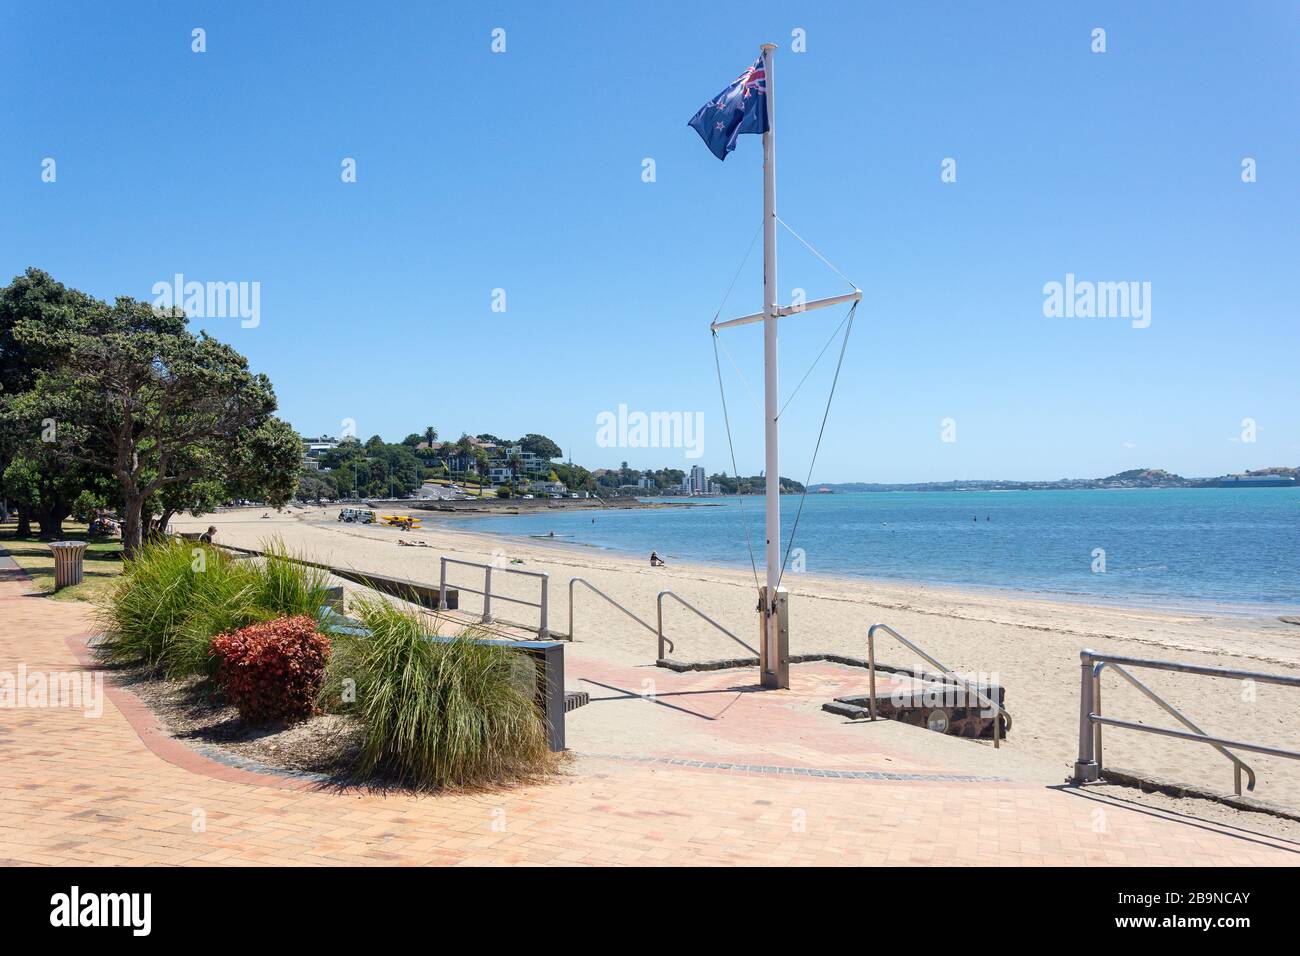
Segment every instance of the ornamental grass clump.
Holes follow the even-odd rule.
[[[101,607],[100,616],[104,637],[100,648],[112,661],[143,662],[173,678],[194,675],[212,676],[217,665],[210,651],[214,636],[280,617],[303,615],[318,619],[330,584],[325,571],[300,564],[277,540],[265,545],[265,558],[237,560],[216,548],[187,541],[170,541],[144,544],[127,564],[121,580]]]
[[[215,637],[211,643],[211,654],[218,665],[217,682],[242,718],[251,724],[304,720],[314,714],[330,653],[329,640],[317,631],[317,622],[312,616],[300,615],[250,625]]]
[[[476,641],[473,629],[451,639],[434,639],[425,618],[381,599],[361,600],[354,609],[369,635],[333,635],[334,652],[322,699],[361,718],[365,728],[357,770],[361,776],[387,775],[421,789],[459,789],[508,784],[556,771],[558,758],[548,749],[545,723],[534,701],[532,662],[523,653]]]
[[[276,539],[263,543],[264,555],[261,559],[225,560],[233,566],[238,586],[225,592],[218,590],[197,593],[188,617],[178,629],[166,667],[170,675],[213,674],[217,665],[211,653],[212,639],[217,635],[281,617],[308,616],[318,621],[328,596],[329,580],[326,571],[303,564]]]
[[[178,635],[192,617],[197,605],[223,606],[237,599],[246,582],[236,563],[214,548],[181,541],[170,541],[144,544],[126,564],[121,578],[98,609],[103,635],[99,650],[111,660],[124,663],[142,662],[157,669],[172,670]]]

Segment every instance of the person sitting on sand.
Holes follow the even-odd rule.
[[[212,544],[214,535],[216,534],[218,529],[214,526],[210,526],[199,538],[200,542],[207,544]]]
[[[665,567],[666,563],[658,556],[656,552],[652,551],[650,558],[650,567]]]

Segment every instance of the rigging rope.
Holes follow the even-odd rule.
[[[738,376],[756,411],[761,418],[764,414],[763,406],[759,402],[743,373],[738,366],[722,339],[718,337],[715,329],[714,334],[715,350],[720,346],[723,352],[727,355],[729,362]]]
[[[808,490],[808,484],[817,459],[859,301],[855,301],[844,318],[834,331],[812,364],[776,415],[777,422],[819,363],[839,332],[845,329],[834,375],[802,493],[777,581],[779,587],[789,560]],[[719,340],[716,329],[712,329],[715,363],[733,472],[737,480],[737,496],[756,587],[759,583],[755,556],[748,524],[744,519],[744,495],[739,493],[739,472],[736,460],[718,348]],[[819,259],[856,291],[858,286],[782,219],[775,217],[780,224]],[[761,221],[714,317],[716,323],[752,251],[762,225]],[[760,405],[747,380],[736,364],[729,351],[722,345],[730,361],[756,408]],[[779,494],[780,473],[776,477]],[[772,480],[772,476],[767,475],[765,480]]]
[[[719,307],[715,314],[713,322],[716,322],[726,304],[727,300],[732,292],[741,272],[746,264],[759,234],[762,228],[762,220],[760,219],[759,225],[754,234],[748,247],[744,257],[735,273]]]
[[[729,421],[729,416],[719,358],[718,353],[718,338],[717,331],[713,330],[712,337],[714,345],[715,361],[715,368],[717,375],[724,416],[724,423],[728,441],[730,455],[737,483],[737,496],[742,526],[744,530],[756,588],[759,584],[753,546],[748,524],[745,519],[743,502],[744,498],[739,486],[740,478],[734,452],[734,446]]]
[[[844,326],[853,316],[853,311],[851,308],[846,316],[832,333],[819,354],[781,408],[776,417],[778,421],[790,403],[819,363],[826,351]]]
[[[842,278],[854,289],[858,289],[858,286],[843,273],[815,248],[801,236],[791,227],[777,216],[776,219],[788,232],[797,239],[834,272]]]
[[[792,549],[804,504],[808,493],[808,485],[816,461],[842,365],[858,304],[854,302],[845,320],[846,327],[835,371],[814,450],[790,536],[777,581],[777,587],[779,587]],[[779,474],[777,478],[779,489]],[[769,475],[767,480],[772,480]]]

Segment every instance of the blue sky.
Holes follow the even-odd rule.
[[[814,481],[1096,476],[1146,464],[1196,476],[1300,461],[1298,253],[1300,212],[1300,8],[1294,3],[990,3],[806,4],[436,4],[6,3],[0,32],[0,272],[6,280],[31,264],[97,296],[151,298],[156,281],[259,281],[260,325],[213,317],[193,322],[235,345],[275,382],[283,415],[305,433],[337,433],[343,420],[395,440],[432,422],[446,434],[545,432],[583,464],[729,468],[708,328],[761,217],[761,141],[747,136],[725,164],[712,158],[685,121],[755,58],[760,41],[777,42],[778,212],[865,290]],[[1151,282],[1151,326],[1137,330],[1128,319],[1044,318],[1043,286],[1070,273],[1083,280]],[[702,412],[705,450],[597,448],[596,415],[618,409]],[[805,477],[833,365],[833,347],[783,418],[783,473]],[[784,320],[782,390],[788,395],[843,316],[829,310]],[[748,474],[762,466],[761,418],[724,357],[739,465]],[[780,288],[834,295],[843,283],[788,236],[781,243]],[[757,326],[728,332],[725,344],[756,393],[761,387],[761,334]],[[761,255],[755,247],[723,317],[761,308]],[[207,53],[191,52],[192,28],[206,29]],[[343,158],[357,160],[357,183],[340,181]],[[1258,182],[1241,182],[1242,158],[1256,160]],[[941,161],[956,159],[957,182],[940,182]],[[1093,27],[1106,29],[1106,53],[1091,53]],[[506,30],[506,53],[491,52],[491,30]],[[57,160],[57,181],[41,182],[44,158]],[[495,288],[506,290],[506,313],[491,311]],[[792,52],[792,30],[806,31],[806,52]],[[956,442],[941,441],[942,420],[956,422]],[[655,160],[656,182],[641,181],[644,158]],[[1256,441],[1240,441],[1245,418],[1256,422]]]

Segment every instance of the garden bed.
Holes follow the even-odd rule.
[[[157,677],[141,666],[118,669],[114,676],[117,683],[140,699],[153,712],[169,735],[198,748],[210,747],[239,759],[290,772],[318,774],[346,781],[356,763],[364,737],[364,724],[353,716],[323,713],[296,723],[278,722],[254,728],[241,719],[236,709],[212,683],[196,676],[170,680]]]
[[[536,705],[537,665],[527,653],[470,629],[451,637],[438,635],[424,615],[377,596],[355,598],[356,623],[329,609],[329,576],[270,542],[258,561],[235,561],[214,548],[170,541],[147,544],[138,552],[98,609],[104,633],[94,648],[102,663],[155,713],[170,735],[200,750],[216,748],[221,759],[322,776],[339,782],[428,791],[489,789],[539,780],[558,771],[562,757],[548,748],[548,719]]]

